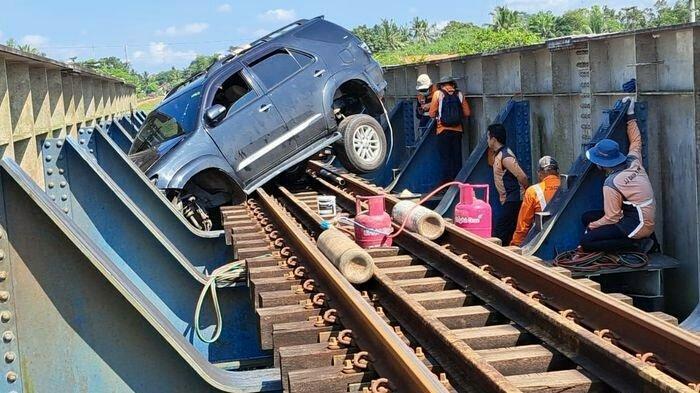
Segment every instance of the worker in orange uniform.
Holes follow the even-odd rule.
[[[451,76],[444,76],[440,80],[432,97],[429,113],[430,118],[436,119],[436,132],[441,150],[441,157],[444,168],[443,173],[443,182],[452,180],[462,165],[462,136],[466,119],[470,116],[471,110],[464,94],[458,88],[455,79]]]
[[[498,192],[501,209],[495,219],[493,232],[495,237],[500,238],[502,246],[510,244],[515,228],[525,188],[529,186],[529,181],[527,176],[519,165],[514,153],[506,146],[507,136],[505,127],[501,124],[490,124],[487,129],[489,150],[494,153],[493,162],[493,173],[495,186]]]
[[[510,245],[515,246],[521,246],[533,223],[535,214],[543,211],[558,189],[560,185],[559,168],[557,161],[550,156],[543,156],[538,162],[537,172],[539,183],[533,185],[527,188],[523,200],[518,216],[515,232]]]
[[[653,234],[655,226],[655,210],[656,204],[651,183],[642,162],[642,139],[634,113],[635,101],[630,97],[625,97],[622,102],[629,102],[627,113],[627,135],[630,143],[629,152],[626,156],[620,152],[618,143],[609,139],[603,139],[586,152],[586,157],[607,175],[603,187],[604,211],[594,211],[585,213],[582,218],[586,230],[579,243],[584,252],[616,252],[639,250],[647,252],[655,245],[655,241],[650,238]]]

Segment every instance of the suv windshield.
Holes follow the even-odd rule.
[[[200,107],[201,97],[201,84],[197,84],[194,88],[187,90],[163,104],[149,114],[143,126],[135,138],[130,154],[137,153],[156,146],[169,139],[194,131],[197,125],[197,119]]]

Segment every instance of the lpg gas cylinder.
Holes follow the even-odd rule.
[[[355,239],[357,244],[362,248],[385,247],[389,247],[392,243],[392,239],[386,236],[392,232],[392,223],[391,218],[384,208],[384,195],[378,195],[376,196],[358,196],[356,199],[356,212],[362,212],[355,217]],[[362,211],[361,201],[365,200],[368,207],[367,211]]]
[[[488,202],[489,198],[489,185],[480,185],[462,184],[460,187],[460,202],[456,205],[454,213],[454,221],[457,226],[472,233],[484,238],[491,237],[492,225],[492,209]],[[485,200],[476,199],[474,192],[475,188],[485,188]]]

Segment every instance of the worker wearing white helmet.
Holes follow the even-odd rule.
[[[436,88],[427,74],[422,74],[418,76],[416,86],[417,94],[416,117],[419,121],[419,127],[425,127],[428,123],[430,119],[429,112],[432,96]]]
[[[520,208],[517,221],[515,233],[513,235],[510,245],[515,246],[522,246],[525,239],[533,224],[536,213],[544,211],[556,192],[560,186],[559,166],[556,160],[550,156],[543,156],[538,162],[537,174],[539,182],[527,188],[524,195],[523,202]]]

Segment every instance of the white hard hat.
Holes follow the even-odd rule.
[[[428,74],[422,74],[418,76],[417,81],[416,90],[418,90],[429,89],[432,84],[432,82]]]

